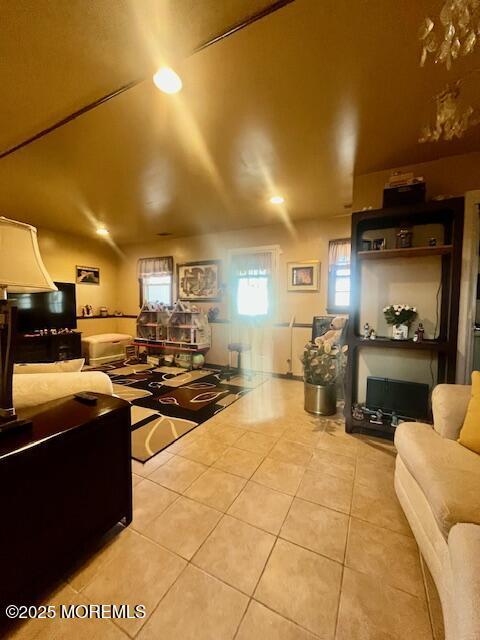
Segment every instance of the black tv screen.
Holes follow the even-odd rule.
[[[427,384],[375,377],[367,377],[367,384],[366,405],[368,409],[375,410],[381,409],[383,412],[390,413],[395,412],[399,418],[428,419],[429,413],[429,387]]]
[[[17,332],[22,333],[27,333],[42,329],[60,329],[64,328],[75,329],[77,325],[76,320],[76,299],[75,284],[55,282],[58,291],[39,293],[8,293],[8,298],[16,301],[18,309],[17,316]]]

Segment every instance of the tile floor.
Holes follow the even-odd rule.
[[[143,465],[133,462],[134,516],[131,527],[110,538],[49,597],[49,603],[145,603],[147,615],[144,620],[34,620],[12,632],[13,638],[124,639],[129,637],[144,640],[256,640],[432,640],[433,635],[418,549],[393,491],[394,450],[391,444],[377,439],[345,434],[340,415],[331,419],[311,417],[302,410],[303,390],[300,382],[271,379]]]

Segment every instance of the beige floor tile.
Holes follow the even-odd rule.
[[[314,636],[307,631],[276,613],[268,609],[256,601],[252,600],[249,605],[247,612],[241,624],[235,640],[315,640],[316,636]]]
[[[94,603],[126,604],[133,605],[141,603],[145,605],[147,616],[151,615],[156,605],[186,566],[186,562],[175,555],[161,548],[153,542],[135,533],[127,539],[127,543],[117,556],[100,569],[93,581],[85,588],[84,593]],[[144,619],[125,619],[116,620],[118,625],[132,635],[138,631],[145,621]]]
[[[174,491],[181,492],[185,491],[199,476],[207,470],[206,466],[179,456],[175,456],[159,469],[150,475],[149,479],[165,487]]]
[[[180,450],[178,455],[183,457],[203,464],[208,466],[214,463],[227,449],[227,445],[224,444],[216,439],[207,435],[196,439],[186,447]]]
[[[246,431],[235,443],[235,447],[244,450],[267,455],[276,443],[276,438],[266,435],[249,431]]]
[[[292,496],[277,491],[265,486],[252,482],[248,482],[243,490],[231,506],[228,513],[252,525],[276,535],[278,534],[293,500]]]
[[[334,453],[355,458],[357,456],[358,448],[358,441],[354,437],[347,434],[343,431],[331,433],[325,432],[322,438],[318,440],[317,448]]]
[[[207,429],[207,434],[211,437],[219,441],[224,445],[231,446],[239,440],[246,431],[240,428],[236,428],[223,424],[221,424]],[[205,423],[207,426],[210,420]]]
[[[132,487],[136,486],[137,484],[143,480],[142,476],[139,476],[134,473],[132,473]]]
[[[213,464],[214,468],[218,468],[233,474],[238,475],[247,479],[251,477],[264,458],[264,455],[247,451],[233,447],[231,447]]]
[[[310,428],[303,428],[297,425],[297,426],[287,429],[281,438],[301,444],[308,447],[316,447],[322,436],[322,432],[316,427]]]
[[[247,594],[252,594],[263,570],[275,540],[274,536],[236,519],[226,515],[193,558],[192,563],[225,582]]]
[[[172,458],[172,454],[165,451],[161,451],[152,458],[146,462],[142,463],[136,460],[132,459],[132,471],[138,476],[144,477],[148,477],[151,473],[164,464]]]
[[[177,494],[147,479],[145,479],[133,488],[133,519],[130,526],[136,530],[141,532],[145,530],[149,523],[159,515],[173,502],[178,498]]]
[[[287,428],[287,426],[283,417],[279,415],[279,417],[272,421],[262,421],[257,419],[258,421],[249,423],[247,428],[245,424],[245,429],[273,437],[277,439],[280,438]]]
[[[344,514],[313,503],[295,498],[280,533],[280,537],[328,557],[341,563],[344,559],[347,536],[349,517]]]
[[[297,496],[304,499],[344,513],[350,513],[353,491],[353,481],[331,475],[327,473],[323,473],[307,470],[304,475],[301,483],[297,492]]]
[[[307,467],[312,457],[312,449],[298,443],[281,438],[268,455],[270,457],[277,460]]]
[[[316,449],[313,453],[312,459],[310,463],[309,468],[315,471],[322,472],[349,480],[354,478],[356,460],[352,457],[320,449]]]
[[[170,445],[166,450],[167,453],[173,454],[177,454],[195,441],[202,436],[206,435],[206,432],[204,428],[204,424],[202,424],[194,428],[179,438]]]
[[[424,601],[387,585],[376,577],[365,575],[345,567],[337,628],[336,640],[432,640],[432,635],[426,605]]]
[[[111,559],[115,559],[127,544],[130,537],[137,535],[131,528],[124,528],[119,525],[104,536],[95,549],[82,555],[68,577],[68,583],[77,591],[82,591],[94,578],[97,574]]]
[[[186,496],[212,507],[221,511],[226,511],[243,488],[246,482],[246,480],[238,476],[227,473],[217,469],[210,468],[191,485],[185,493]]]
[[[399,533],[412,536],[411,530],[393,489],[386,486],[381,488],[376,486],[366,486],[355,482],[352,502],[351,515],[355,517]]]
[[[0,637],[10,640],[50,640],[50,638],[55,637],[56,629],[58,625],[58,619],[49,619],[33,618],[23,621],[12,622],[4,629],[5,620],[2,614]],[[50,593],[45,596],[45,598],[41,604],[46,605],[51,605],[58,607],[61,605],[68,605],[73,602],[78,595],[74,589],[68,584],[62,583],[52,588]]]
[[[248,597],[195,567],[190,564],[162,601],[138,636],[138,640],[232,640],[248,604]]]
[[[163,546],[189,560],[198,549],[220,520],[222,513],[205,505],[187,498],[182,497],[168,508],[146,528],[145,535]]]
[[[269,487],[291,495],[295,495],[305,471],[303,467],[289,463],[279,461],[268,457],[263,462],[252,477],[252,480]]]
[[[418,550],[415,540],[410,537],[352,518],[349,533],[345,564],[351,568],[361,572],[376,576],[384,582],[418,597],[425,598],[425,593]]]
[[[12,640],[69,640],[127,640],[128,636],[109,619],[89,618],[60,618],[60,605],[73,606],[97,604],[92,602],[82,594],[77,594],[73,591],[68,596],[64,595],[56,600],[57,612],[57,619],[32,619],[26,624],[10,632],[5,636]],[[44,603],[50,605],[55,603],[50,599]]]
[[[333,639],[338,604],[342,571],[341,565],[317,554],[280,539],[278,539],[255,593],[254,598],[267,606],[323,638]]]
[[[385,486],[394,487],[394,467],[387,466],[376,461],[368,458],[360,457],[357,462],[355,478],[355,482],[380,489]]]
[[[384,439],[366,436],[358,438],[358,457],[368,459],[373,461],[382,466],[393,467],[395,463],[396,451],[392,442]]]

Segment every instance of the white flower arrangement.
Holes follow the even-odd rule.
[[[417,316],[417,311],[416,307],[404,304],[396,304],[394,305],[389,305],[383,308],[383,312],[387,323],[391,325],[398,325],[403,324],[410,325]]]

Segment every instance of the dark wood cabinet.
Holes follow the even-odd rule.
[[[31,419],[32,428],[0,436],[0,499],[2,518],[0,529],[0,604],[28,604],[54,581],[60,579],[95,541],[120,521],[128,526],[132,516],[131,442],[130,405],[124,400],[96,393],[97,405],[83,404],[72,396],[51,402],[21,413],[20,417]]]
[[[396,428],[388,424],[377,424],[367,419],[356,419],[353,414],[353,409],[358,400],[359,358],[361,350],[381,349],[392,350],[392,355],[399,350],[420,353],[430,360],[432,370],[436,359],[436,383],[455,382],[463,232],[464,204],[463,197],[414,205],[362,211],[353,213],[351,233],[352,244],[351,257],[351,313],[347,331],[348,361],[346,380],[345,415],[347,432],[368,432],[392,438]],[[437,337],[416,343],[411,340],[397,341],[384,336],[372,341],[363,339],[360,318],[361,302],[367,288],[379,285],[374,281],[367,281],[363,276],[363,266],[374,261],[381,267],[388,259],[402,260],[404,265],[425,256],[436,256],[440,263],[440,279],[437,292]],[[364,250],[363,237],[373,231],[379,236],[406,224],[418,232],[434,224],[441,238],[430,245],[426,240],[422,245],[405,248],[391,247],[381,250]],[[400,269],[396,282],[401,282]],[[381,376],[381,372],[374,374]]]
[[[16,363],[51,362],[73,359],[81,357],[81,332],[72,332],[63,334],[49,335],[26,335],[18,334],[16,340],[14,358]]]

